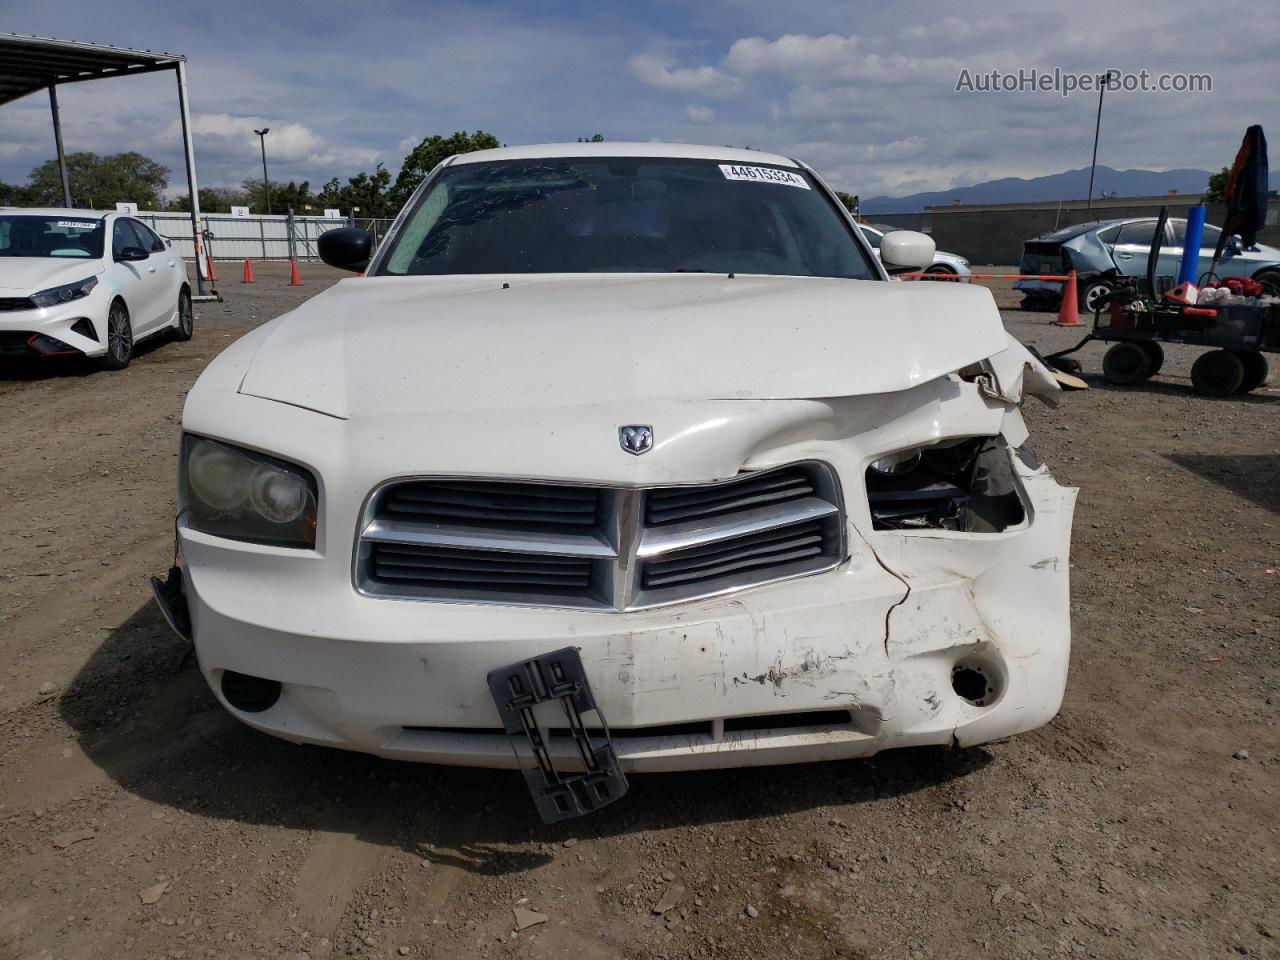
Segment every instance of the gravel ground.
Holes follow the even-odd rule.
[[[234,338],[333,282],[334,272],[311,265],[295,289],[278,266],[259,269],[257,285],[224,284],[227,303],[199,305],[194,340],[148,348],[128,371],[109,375],[66,363],[0,370],[0,422],[6,442],[0,469],[0,644],[0,958],[644,957],[953,958],[961,957],[1280,957],[1280,739],[1277,735],[1280,621],[1280,392],[1273,383],[1248,396],[1211,401],[1189,393],[1189,351],[1174,348],[1160,377],[1142,388],[1110,389],[1099,380],[1101,347],[1081,353],[1091,390],[1068,394],[1056,410],[1028,405],[1035,446],[1061,480],[1081,486],[1073,548],[1074,638],[1071,679],[1061,715],[1042,731],[975,750],[905,750],[858,762],[741,771],[634,777],[631,796],[600,815],[548,829],[538,822],[514,774],[408,765],[285,743],[254,733],[223,713],[149,600],[145,578],[169,566],[178,420],[184,394],[206,363]],[[993,285],[1009,330],[1047,352],[1077,336],[1019,310],[1007,284]]]

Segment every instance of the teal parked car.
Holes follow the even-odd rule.
[[[1067,227],[1026,241],[1018,272],[1025,274],[1068,274],[1073,268],[1083,278],[1078,286],[1079,309],[1091,312],[1098,299],[1112,289],[1114,272],[1122,276],[1145,277],[1148,258],[1158,220],[1154,217],[1094,222]],[[1248,277],[1270,284],[1280,293],[1280,249],[1260,244],[1244,249],[1238,237],[1230,237],[1217,268],[1217,277]],[[1057,309],[1061,301],[1063,281],[1027,279],[1014,282],[1014,288],[1024,293],[1023,309]],[[1186,219],[1169,219],[1162,244],[1157,275],[1176,276],[1182,258]],[[1197,277],[1208,271],[1222,230],[1206,223],[1201,244]]]

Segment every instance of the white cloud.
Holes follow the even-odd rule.
[[[710,107],[705,105],[695,104],[689,104],[684,109],[685,116],[692,123],[703,125],[713,124],[716,119],[716,112]]]
[[[698,93],[710,96],[725,96],[738,92],[742,87],[741,81],[711,65],[688,68],[672,68],[672,61],[662,56],[641,54],[632,57],[629,63],[633,75],[644,83],[660,89],[688,93]]]

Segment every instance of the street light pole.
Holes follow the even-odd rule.
[[[1091,212],[1094,181],[1099,140],[1103,96],[1106,88],[1109,84],[1112,71],[1108,69],[1101,77],[1101,83],[1099,89],[1099,97],[1095,128],[1095,133],[1092,156],[1086,209]]]
[[[267,169],[267,164],[265,152],[265,137],[269,132],[269,128],[265,127],[260,130],[254,130],[254,133],[260,137],[263,171],[264,189],[265,201],[268,215],[272,214],[271,207],[269,183]]]

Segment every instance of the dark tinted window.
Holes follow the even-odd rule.
[[[879,249],[882,235],[877,231],[864,227],[860,227],[863,236],[870,246],[874,249]]]
[[[102,257],[104,229],[102,219],[77,217],[72,210],[64,214],[50,215],[0,214],[0,257],[42,257],[97,258]]]
[[[851,227],[815,183],[800,169],[669,158],[573,158],[462,164],[446,168],[418,201],[380,262],[380,274],[588,273],[593,272],[714,272],[862,278],[878,277],[852,236]]]
[[[139,221],[130,221],[142,244],[143,248],[153,253],[162,252],[166,249],[163,239],[146,225]]]
[[[1149,248],[1153,242],[1157,220],[1146,220],[1123,225],[1121,229],[1117,243],[1123,245],[1134,245]]]

